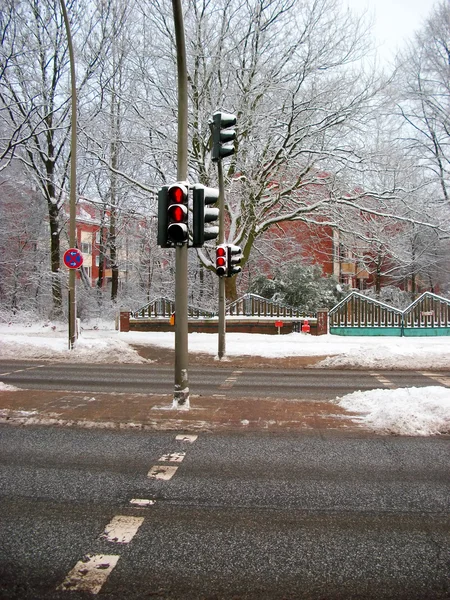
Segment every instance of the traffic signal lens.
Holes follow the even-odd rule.
[[[185,211],[182,205],[175,205],[171,207],[170,208],[170,217],[173,222],[179,223],[183,222],[185,215]]]
[[[222,257],[218,257],[216,263],[217,261],[217,266],[224,266],[225,264],[225,259]]]
[[[226,252],[225,248],[221,247],[220,246],[217,250],[217,257],[224,257],[226,253]]]
[[[182,188],[176,186],[172,186],[169,190],[169,198],[170,202],[181,203],[183,202],[185,194]]]

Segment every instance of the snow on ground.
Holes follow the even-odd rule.
[[[403,369],[427,370],[450,369],[450,337],[409,338],[381,337],[346,337],[327,335],[319,337],[301,334],[273,335],[227,333],[226,338],[226,352],[228,356],[256,356],[278,358],[297,356],[326,357],[316,367],[336,368]],[[121,333],[115,330],[113,323],[98,323],[95,329],[84,327],[73,351],[68,351],[67,327],[63,325],[31,323],[25,324],[0,324],[0,359],[30,359],[98,363],[147,363],[130,345],[151,345],[167,348],[174,348],[174,333],[138,332]],[[335,400],[346,410],[361,415],[354,418],[368,427],[378,431],[408,435],[432,435],[438,433],[450,433],[450,388],[431,386],[419,388],[406,388],[393,390],[377,389],[365,392],[356,392]],[[217,354],[217,334],[191,333],[189,337],[189,351],[195,353]],[[6,387],[0,383],[0,392]]]
[[[404,388],[393,390],[377,389],[364,392],[356,392],[337,399],[337,404],[350,412],[360,413],[362,415],[353,419],[375,431],[400,435],[420,435],[425,436],[443,433],[450,433],[450,389],[436,386],[430,386],[421,388]]]

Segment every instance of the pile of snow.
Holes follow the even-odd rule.
[[[418,388],[414,387],[391,390],[381,390],[377,389],[364,392],[356,392],[337,399],[337,404],[348,411],[362,414],[354,419],[370,429],[378,432],[402,435],[416,435],[425,436],[450,433],[450,389],[436,386]]]
[[[257,356],[269,358],[320,356],[327,357],[315,367],[340,368],[370,368],[409,369],[413,364],[415,369],[446,369],[450,367],[450,337],[419,337],[411,338],[353,336],[349,337],[333,335],[314,336],[296,333],[281,335],[226,333],[226,356]],[[121,339],[136,345],[154,345],[166,348],[174,348],[174,333],[152,332],[130,332],[121,334]],[[189,351],[196,353],[205,353],[216,356],[218,342],[216,334],[192,333],[189,336]]]
[[[0,391],[18,391],[21,389],[14,386],[6,384],[0,381]]]
[[[1,324],[0,329],[0,359],[29,359],[97,363],[141,363],[146,362],[126,341],[122,340],[110,323],[108,329],[99,328],[80,335],[76,342],[73,350],[69,350],[67,328],[61,325],[7,325]]]
[[[338,368],[368,368],[409,369],[412,365],[416,370],[445,369],[450,368],[450,337],[350,337],[331,335],[317,336],[295,333],[284,335],[226,333],[226,356],[257,356],[271,358],[296,357],[327,357],[315,367]],[[18,358],[60,361],[138,363],[145,362],[131,346],[148,345],[174,349],[174,332],[133,332],[123,333],[116,331],[112,322],[108,323],[103,322],[90,329],[84,326],[73,351],[68,350],[67,326],[63,324],[0,324],[0,357],[6,359]],[[218,334],[190,333],[189,338],[189,351],[193,353],[206,353],[213,356],[217,355],[218,345]]]

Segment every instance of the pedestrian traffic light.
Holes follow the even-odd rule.
[[[193,236],[192,243],[193,247],[202,247],[205,241],[216,239],[219,233],[219,226],[212,224],[219,219],[219,209],[210,206],[217,202],[219,197],[219,190],[216,188],[210,188],[206,187],[201,184],[195,184],[193,187]]]
[[[227,247],[227,277],[231,277],[241,272],[242,268],[238,266],[241,262],[242,258],[242,252],[241,247],[229,244]]]
[[[168,187],[167,192],[167,241],[173,245],[181,245],[188,242],[189,235],[188,226],[188,186],[183,183],[177,183]]]
[[[236,133],[234,129],[228,129],[236,124],[237,119],[235,115],[218,111],[213,114],[213,119],[210,126],[212,133],[212,161],[217,162],[223,158],[234,154],[235,150],[233,142],[236,138]]]
[[[219,245],[216,249],[216,273],[219,277],[223,277],[227,275],[227,245]]]

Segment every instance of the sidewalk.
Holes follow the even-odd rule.
[[[158,394],[98,393],[92,394],[81,392],[24,390],[10,391],[0,391],[0,422],[18,425],[44,425],[137,430],[215,431],[220,430],[254,431],[258,430],[281,431],[297,431],[343,429],[350,431],[363,430],[359,425],[351,420],[351,415],[338,406],[329,402],[306,402],[277,399],[222,398],[190,395],[190,410],[179,410],[172,408],[172,396]]]

